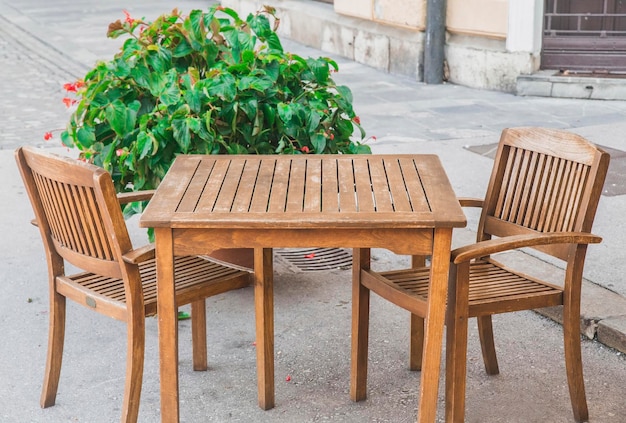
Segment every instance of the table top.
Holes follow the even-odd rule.
[[[141,227],[198,228],[271,228],[334,229],[362,227],[374,228],[417,228],[462,227],[467,223],[465,217],[438,157],[434,155],[181,155],[176,159],[140,219]]]

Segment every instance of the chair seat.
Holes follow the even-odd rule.
[[[477,260],[471,263],[470,268],[469,315],[473,317],[480,315],[508,312],[533,308],[539,308],[558,305],[562,304],[562,288],[532,278],[513,271],[492,260]],[[428,301],[429,274],[430,268],[409,269],[383,272],[379,273],[382,277],[392,284],[394,288],[404,294],[424,302]]]
[[[185,256],[175,258],[175,281],[178,305],[184,305],[196,298],[201,291],[207,296],[219,294],[233,289],[233,279],[241,278],[240,286],[236,288],[242,288],[250,284],[249,272],[222,265],[204,257],[196,256]],[[76,300],[84,305],[95,308],[101,305],[111,306],[120,310],[119,318],[123,318],[126,308],[126,297],[124,289],[124,281],[120,279],[107,277],[87,272],[82,272],[77,274],[57,278],[57,288],[60,293]],[[139,269],[141,277],[145,310],[145,316],[151,316],[157,312],[156,260],[153,258],[139,264]],[[76,293],[83,294],[82,298],[76,298]]]

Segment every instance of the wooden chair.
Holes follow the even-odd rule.
[[[462,207],[481,207],[482,211],[478,226],[476,243],[452,251],[449,283],[446,352],[446,422],[464,422],[464,414],[468,317],[477,317],[483,357],[487,374],[499,374],[494,343],[491,314],[562,305],[563,309],[565,360],[570,394],[575,420],[581,422],[588,419],[581,358],[580,331],[580,309],[582,274],[587,244],[600,242],[601,238],[590,233],[609,162],[609,155],[580,136],[560,130],[533,128],[516,128],[503,130],[485,199],[460,199]],[[423,327],[429,287],[428,268],[415,266],[410,269],[378,273],[371,271],[363,273],[362,285],[411,312],[411,369],[419,370],[423,340]],[[499,263],[490,255],[528,246],[565,262],[565,279],[562,285],[551,284]],[[366,310],[354,310],[353,315],[366,312]]]
[[[54,405],[58,387],[64,342],[66,299],[72,300],[94,311],[127,322],[127,352],[126,377],[121,422],[135,422],[138,416],[143,370],[145,335],[145,317],[156,314],[156,279],[155,252],[152,245],[133,249],[121,211],[120,203],[148,200],[153,192],[124,194],[117,198],[110,174],[98,167],[68,158],[48,154],[33,148],[23,147],[16,150],[16,159],[36,216],[36,223],[41,233],[48,265],[50,296],[50,321],[47,359],[41,402],[43,408]],[[177,257],[175,262],[177,303],[181,305],[192,303],[192,319],[193,365],[195,370],[207,370],[205,298],[249,285],[250,273],[218,264],[201,257]],[[64,268],[65,261],[84,271],[67,276]]]

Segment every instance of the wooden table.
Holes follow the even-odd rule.
[[[465,218],[438,158],[433,155],[282,155],[264,156],[192,155],[177,158],[139,221],[141,226],[155,228],[158,284],[158,312],[162,422],[177,422],[179,417],[177,313],[173,284],[173,257],[177,255],[206,254],[219,248],[254,247],[254,280],[258,390],[259,407],[266,410],[274,407],[274,353],[272,248],[309,247],[338,247],[358,249],[356,265],[368,266],[368,248],[383,248],[405,255],[432,255],[432,290],[426,329],[419,412],[420,421],[434,421],[436,409],[452,228],[465,226]]]

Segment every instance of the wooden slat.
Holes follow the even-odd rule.
[[[286,203],[286,212],[302,212],[304,207],[305,184],[306,172],[306,161],[300,160],[295,160],[291,162],[288,191]]]
[[[338,178],[337,159],[333,157],[324,157],[322,163],[322,213],[330,213],[339,211],[339,197]]]
[[[339,160],[338,163],[339,198],[339,211],[344,213],[357,212],[357,207],[356,200],[354,170],[352,161],[344,160]]]
[[[252,157],[248,160],[246,160],[239,186],[232,205],[232,212],[248,212],[251,206],[252,198],[254,191],[249,189],[249,187],[255,186],[260,166],[260,159]]]
[[[197,201],[196,212],[201,211],[213,211],[221,191],[228,168],[228,163],[223,161],[216,161],[209,176],[209,179],[206,181],[204,191],[199,199],[193,192],[188,192],[186,187],[183,188],[185,189],[183,200],[188,196],[190,197],[190,201]],[[198,168],[206,166],[207,164],[212,165],[212,162],[206,162],[204,157],[198,164]],[[193,177],[195,178],[197,174],[197,170],[194,170]],[[186,181],[180,181],[181,185]],[[202,182],[201,174],[200,177],[200,182]],[[187,175],[189,172],[185,172]],[[186,184],[189,184],[192,180]],[[166,206],[167,208],[172,206]]]
[[[213,209],[216,212],[230,212],[233,206],[234,200],[239,188],[245,162],[243,161],[234,161],[236,162],[231,162],[226,173]]]
[[[285,211],[289,182],[289,178],[291,166],[291,161],[277,161],[275,168],[272,185],[272,192],[271,190],[268,206],[268,211],[271,212],[281,213]]]
[[[95,246],[95,256],[107,260],[113,260],[113,254],[109,238],[106,234],[106,230],[103,226],[102,218],[97,203],[94,192],[92,188],[85,188],[86,194],[86,206],[90,211],[90,217],[94,231],[93,235]]]
[[[534,167],[532,175],[527,184],[530,186],[530,193],[528,199],[528,204],[526,214],[523,221],[520,223],[524,226],[534,229],[536,228],[536,221],[538,217],[538,212],[539,204],[541,204],[540,199],[541,181],[544,175],[544,171],[545,155],[535,154],[533,156]]]
[[[369,169],[369,162],[365,160],[360,160],[354,159],[354,170],[357,201],[357,208],[359,212],[375,213],[376,209],[373,194],[372,186]]]
[[[385,168],[388,179],[388,184],[390,189],[394,210],[397,212],[411,212],[412,208],[410,203],[404,176],[405,166],[408,167],[407,172],[415,172],[415,170],[412,161],[404,161],[404,165],[401,166],[401,161],[385,161]],[[409,180],[416,180],[418,179],[410,176]]]
[[[381,158],[372,158],[369,160],[370,166],[370,175],[375,201],[375,205],[377,212],[390,212],[394,211],[391,195],[389,188],[387,176],[384,168],[383,159]]]
[[[402,171],[404,179],[404,184],[410,205],[410,209],[415,212],[418,211],[431,211],[425,191],[424,184],[421,179],[423,177],[428,179],[428,175],[425,168],[419,168],[414,159],[400,158],[399,161],[402,167]]]
[[[202,198],[205,187],[213,169],[214,161],[207,160],[203,166],[198,166],[193,174],[193,177],[186,187],[185,191],[186,191],[185,195],[180,202],[177,208],[177,211],[182,212],[193,212],[196,208],[198,204],[198,200]]]
[[[317,213],[321,211],[322,195],[322,161],[318,158],[308,158],[307,162],[304,203],[303,211],[306,213]]]
[[[275,160],[263,160],[260,165],[260,167],[255,184],[252,191],[253,191],[250,209],[250,212],[261,213],[266,212],[269,206],[270,188],[272,186],[275,170]]]

